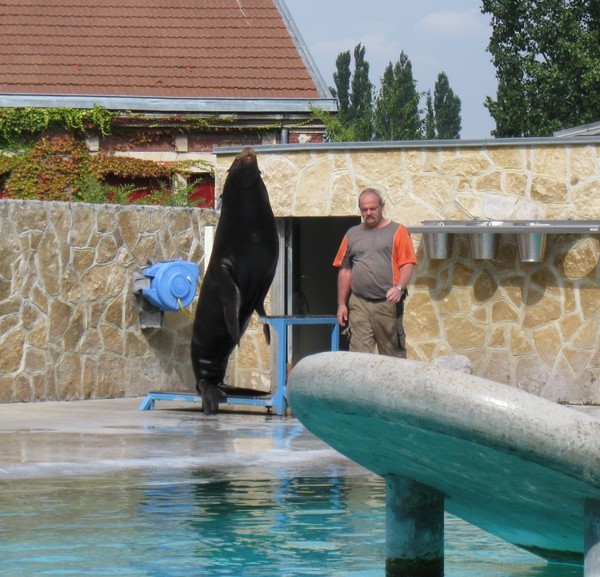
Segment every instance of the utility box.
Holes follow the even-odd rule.
[[[181,260],[172,260],[154,264],[143,270],[144,285],[141,289],[141,293],[147,301],[161,311],[177,311],[190,305],[196,294],[199,275],[199,268],[197,264]]]

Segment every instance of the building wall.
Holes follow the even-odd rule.
[[[457,354],[469,356],[476,374],[522,388],[559,402],[600,403],[600,349],[598,335],[600,315],[599,235],[550,235],[543,263],[520,263],[514,237],[502,234],[497,257],[492,260],[472,260],[467,236],[458,237],[448,260],[427,260],[418,234],[413,235],[419,261],[406,305],[405,326],[408,336],[409,358],[430,361],[442,355]],[[259,162],[276,216],[344,216],[357,214],[357,196],[364,187],[376,187],[384,194],[386,215],[410,227],[420,225],[423,220],[513,219],[565,219],[600,220],[600,138],[584,140],[564,139],[531,139],[481,142],[385,144],[359,145],[324,145],[311,148],[287,147],[262,147],[258,152]],[[217,154],[217,188],[235,152],[224,150]]]
[[[192,320],[182,312],[166,313],[162,329],[140,329],[138,303],[132,289],[133,274],[141,272],[148,262],[180,258],[200,263],[204,254],[204,229],[217,223],[217,215],[211,210],[141,206],[89,205],[0,199],[0,402],[138,396],[153,390],[194,390],[189,354]],[[503,234],[495,260],[475,261],[470,256],[467,237],[458,237],[448,260],[430,261],[424,256],[419,234],[413,235],[419,261],[410,291],[405,320],[411,358],[428,361],[445,354],[461,354],[470,357],[476,374],[522,388],[557,401],[599,403],[600,349],[597,336],[600,318],[599,236],[551,235],[544,263],[520,263],[513,237]],[[366,185],[380,188],[386,200],[386,214],[410,227],[430,219],[600,219],[600,140],[528,140],[477,143],[423,143],[400,145],[288,145],[257,148],[260,166],[277,217],[357,215],[357,195]],[[268,391],[271,359],[259,324],[253,321],[229,367],[228,383]],[[221,187],[236,150],[217,150],[217,188]]]

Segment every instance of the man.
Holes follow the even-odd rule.
[[[349,229],[343,239],[333,264],[339,268],[338,279],[338,303],[337,318],[343,328],[349,323],[350,351],[373,353],[376,347],[380,354],[402,358],[406,358],[405,334],[402,321],[404,301],[408,294],[407,287],[416,264],[416,256],[410,235],[405,227],[388,219],[383,216],[384,203],[380,192],[370,187],[361,192],[358,202],[362,220],[361,224]]]

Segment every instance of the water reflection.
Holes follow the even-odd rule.
[[[15,481],[0,483],[0,575],[13,577],[43,575],[187,576],[192,575],[251,577],[301,577],[315,575],[334,577],[384,577],[385,486],[382,480],[372,475],[347,475],[335,466],[322,471],[322,476],[293,474],[283,467],[269,477],[244,472],[160,471],[125,472],[100,478]],[[531,555],[514,548],[453,517],[446,518],[446,577],[581,577],[581,568],[549,566]]]

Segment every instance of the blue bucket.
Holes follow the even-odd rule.
[[[181,260],[172,260],[154,264],[143,271],[144,276],[150,278],[150,288],[142,288],[142,294],[148,301],[161,310],[166,311],[176,311],[191,304],[195,296],[199,274],[199,268],[197,264]]]

